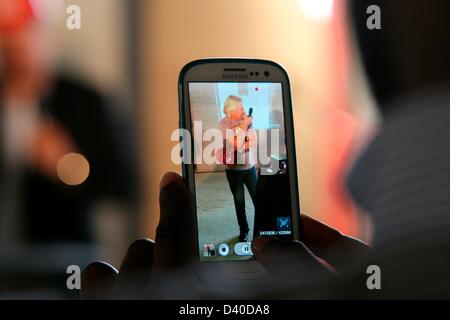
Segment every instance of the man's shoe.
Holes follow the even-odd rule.
[[[239,238],[239,242],[247,242],[248,234],[248,232],[240,232]]]

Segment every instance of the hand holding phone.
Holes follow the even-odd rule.
[[[196,291],[206,285],[208,290],[219,291],[219,297],[271,297],[271,286],[265,286],[270,275],[265,270],[269,270],[278,277],[269,279],[279,289],[280,282],[290,285],[302,282],[306,272],[309,279],[315,275],[330,275],[317,256],[339,270],[341,261],[349,262],[348,256],[355,251],[365,251],[366,247],[313,220],[300,216],[289,82],[285,71],[273,62],[247,59],[211,59],[191,63],[184,68],[180,76],[180,127],[192,132],[196,120],[215,119],[206,124],[206,130],[217,128],[222,120],[231,127],[243,112],[243,106],[235,101],[250,105],[251,127],[257,131],[274,129],[280,145],[278,150],[271,150],[268,165],[260,161],[248,168],[246,163],[239,164],[239,170],[233,170],[224,162],[218,161],[214,165],[190,163],[183,163],[184,181],[173,172],[162,178],[160,198],[161,216],[157,231],[156,241],[140,240],[131,245],[117,276],[117,270],[105,263],[94,262],[85,269],[82,278],[82,296],[86,298],[117,297],[131,297],[138,292],[146,297],[173,298],[193,298],[206,292],[202,290]],[[241,203],[239,197],[244,187],[246,192],[245,216],[237,214]],[[251,70],[258,70],[265,78],[250,78]],[[239,290],[240,285],[253,286],[251,291]],[[246,222],[248,226],[239,232],[237,227]],[[231,101],[231,108],[224,108],[227,100]],[[343,252],[347,253],[343,259],[335,259]],[[183,148],[187,147],[187,140],[183,139]],[[208,291],[208,297],[214,297],[213,292]],[[202,103],[197,100],[201,95],[204,99]],[[153,278],[149,288],[147,280]],[[197,276],[201,279],[200,283],[196,282]]]
[[[182,178],[171,171],[163,176],[160,187],[160,220],[156,240],[140,239],[131,244],[121,264],[120,268],[116,269],[110,264],[102,262],[93,262],[86,267],[82,274],[81,299],[127,298],[153,298],[186,299],[205,298],[205,288],[209,298],[214,298],[214,289],[223,285],[224,280],[219,278],[218,272],[213,273],[216,281],[212,287],[204,288],[195,279],[195,270],[197,255],[194,251],[196,241],[193,237],[195,233],[195,216],[192,210],[193,204],[188,190]],[[343,272],[369,251],[368,247],[363,243],[353,238],[346,237],[335,230],[313,219],[302,215],[303,242],[301,246],[297,241],[283,242],[271,237],[258,237],[253,244],[252,249],[260,262],[274,275],[278,299],[280,295],[279,287],[285,282],[291,289],[294,284],[301,285],[307,272],[309,280],[313,275],[322,278],[332,275],[317,257],[326,262],[339,272]],[[271,298],[271,287],[264,287],[262,291],[241,292],[234,295],[233,291],[226,292],[228,298],[244,297],[249,298],[262,297]],[[288,290],[286,294],[296,294],[296,291]],[[156,272],[159,280],[155,281]],[[223,292],[219,297],[224,298]],[[177,252],[172,248],[178,248]]]

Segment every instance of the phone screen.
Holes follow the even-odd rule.
[[[286,239],[293,239],[289,174],[289,165],[287,155],[282,83],[270,82],[188,82],[188,89],[193,140],[194,176],[200,262],[215,261],[232,261],[253,259],[251,248],[251,240],[257,236],[275,236]]]

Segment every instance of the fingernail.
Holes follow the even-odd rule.
[[[107,263],[101,261],[97,261],[92,263],[86,267],[83,271],[81,275],[81,285],[82,289],[80,292],[80,299],[104,299],[108,298],[112,291],[116,279],[118,274],[118,270],[111,265]]]
[[[153,261],[153,256],[155,244],[153,240],[147,239],[140,239],[131,244],[130,246],[120,268],[120,274],[123,274],[123,272],[131,269],[133,270],[151,268]]]
[[[143,255],[150,251],[152,252],[155,245],[154,241],[146,238],[141,239],[137,240],[130,245],[128,249],[127,254],[136,255],[142,256]]]
[[[174,172],[166,172],[162,177],[160,181],[160,189],[162,189],[172,183],[181,178],[179,174]]]
[[[278,240],[274,237],[268,236],[259,236],[253,240],[252,245],[252,250],[257,251],[261,251],[270,243],[277,241]]]

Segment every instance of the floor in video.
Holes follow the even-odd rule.
[[[227,243],[232,248],[238,241],[239,231],[233,199],[226,177],[225,172],[216,172],[212,173],[196,173],[196,193],[200,250],[203,250],[203,244],[210,243],[217,245],[223,243]],[[247,189],[245,188],[246,215],[250,230],[248,238],[248,242],[253,239],[254,212],[254,207]],[[233,256],[233,260],[248,260],[248,257],[239,257],[232,254],[226,258],[220,257],[215,257],[213,261],[225,260],[229,260],[230,256]]]

